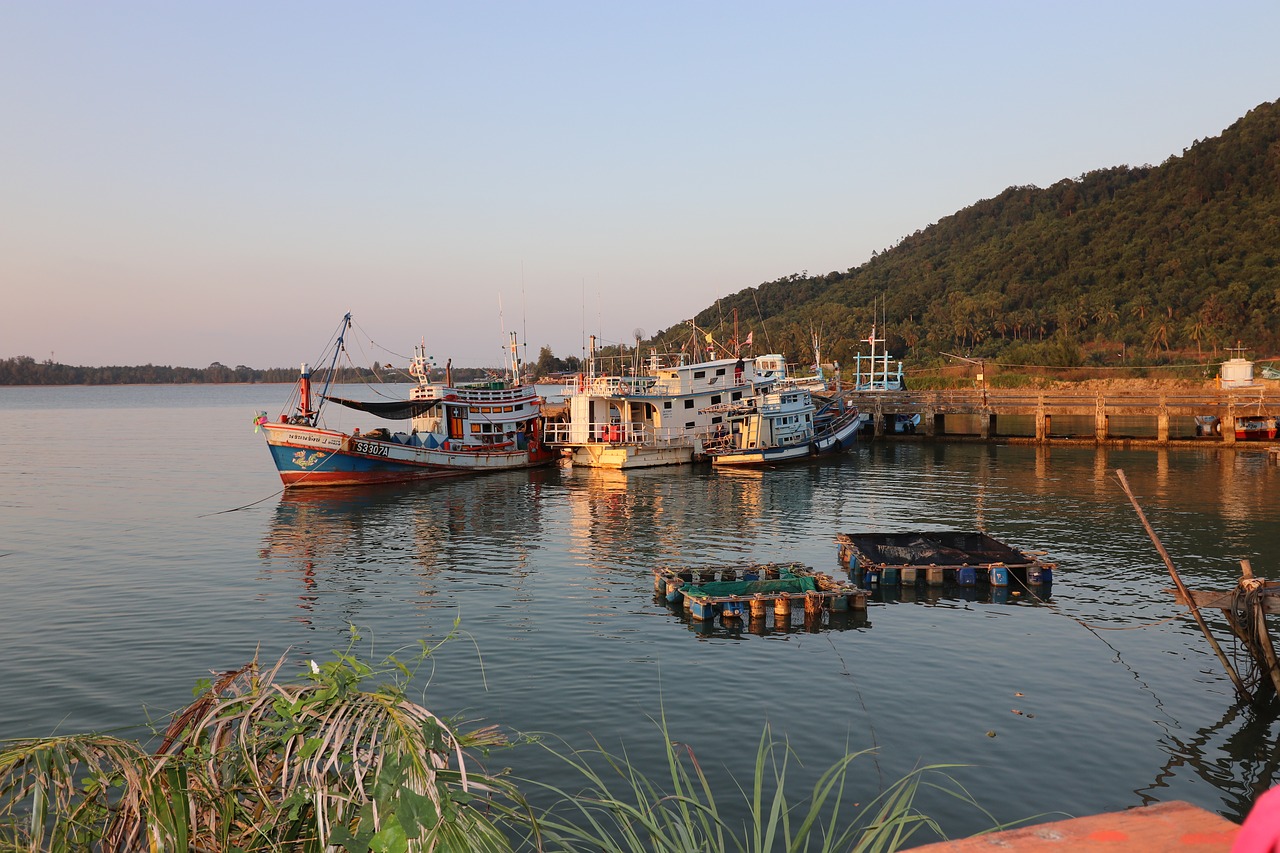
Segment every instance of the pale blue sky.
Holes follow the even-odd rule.
[[[67,363],[286,366],[315,356],[346,310],[379,343],[406,355],[424,335],[434,356],[464,365],[501,363],[504,327],[563,356],[581,354],[585,332],[616,342],[677,323],[729,293],[802,270],[815,274],[857,266],[901,237],[1011,185],[1046,185],[1096,168],[1161,162],[1280,94],[1280,2],[896,2],[892,3],[618,2],[0,2],[0,357],[24,355]]]

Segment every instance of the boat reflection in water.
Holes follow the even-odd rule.
[[[319,490],[287,490],[281,495],[258,556],[267,570],[260,580],[271,581],[281,576],[297,580],[299,607],[310,614],[321,596],[332,596],[336,601],[324,609],[341,612],[351,622],[381,599],[412,598],[422,608],[445,605],[435,601],[445,582],[484,583],[484,577],[496,577],[504,587],[517,591],[531,571],[529,556],[540,523],[538,496],[550,471],[526,471],[492,475],[464,484],[452,481],[411,485],[336,487]]]

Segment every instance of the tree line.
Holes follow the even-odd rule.
[[[254,369],[241,364],[231,368],[216,361],[205,368],[178,367],[158,365],[92,367],[61,364],[50,360],[38,361],[28,356],[19,356],[0,360],[0,385],[82,385],[163,384],[293,383],[298,379],[298,368]],[[338,383],[411,382],[407,372],[380,365],[369,367],[335,367],[332,381]],[[453,368],[452,373],[455,382],[481,381],[490,377],[491,371],[477,368]],[[317,368],[313,374],[314,381],[323,382],[328,376],[328,368]]]
[[[1103,168],[1044,188],[1015,185],[900,240],[859,267],[811,277],[806,270],[723,297],[693,318],[698,327],[727,331],[733,317],[755,330],[755,344],[802,362],[810,351],[813,332],[821,333],[825,356],[844,362],[869,349],[865,341],[874,323],[894,355],[920,364],[942,359],[941,353],[957,353],[1015,363],[1072,366],[1170,362],[1217,359],[1241,342],[1256,359],[1280,354],[1280,148],[1280,100],[1255,108],[1216,138],[1200,140],[1159,166]],[[687,334],[687,323],[663,331],[647,344],[660,348]]]

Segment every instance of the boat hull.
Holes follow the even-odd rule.
[[[1258,420],[1238,420],[1236,428],[1236,440],[1243,441],[1276,440],[1278,433],[1277,419],[1269,418]]]
[[[695,450],[692,444],[651,446],[633,445],[586,444],[573,447],[568,457],[574,466],[619,470],[687,464],[694,460]]]
[[[432,449],[404,444],[391,440],[376,440],[322,428],[287,424],[262,424],[268,445],[282,481],[287,488],[360,485],[403,482],[458,476],[476,473],[534,467],[551,463],[556,456],[549,450],[512,449],[506,450],[464,449]]]
[[[712,462],[714,466],[742,466],[771,464],[805,458],[811,455],[816,455],[809,445],[802,444],[783,447],[774,447],[721,453],[714,456]]]

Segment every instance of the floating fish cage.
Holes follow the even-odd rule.
[[[972,532],[845,533],[837,536],[840,562],[849,568],[851,576],[861,576],[866,583],[888,585],[925,583],[929,585],[942,585],[949,582],[962,586],[973,586],[982,583],[997,587],[1007,587],[1012,583],[1034,588],[1049,585],[1056,565],[1042,559],[1044,552],[1021,551],[982,533]]]
[[[768,563],[764,564],[741,564],[716,568],[662,567],[654,569],[654,593],[673,605],[681,603],[693,620],[713,620],[718,616],[725,621],[745,619],[762,620],[772,614],[775,624],[789,623],[794,610],[801,610],[810,618],[825,611],[834,614],[866,609],[868,593],[853,584],[814,570],[799,563]]]

